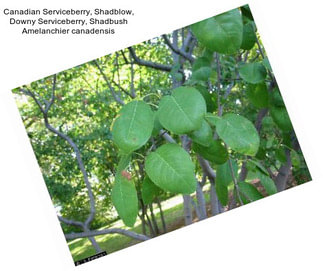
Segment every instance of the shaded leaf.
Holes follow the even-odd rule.
[[[247,96],[251,102],[255,107],[259,109],[268,107],[269,97],[269,95],[266,84],[263,82],[264,83],[254,84],[248,84],[246,92]]]
[[[163,128],[159,121],[156,110],[154,113],[154,124],[152,134],[153,136],[157,136],[162,128]]]
[[[228,159],[228,153],[226,148],[221,140],[212,140],[209,146],[207,147],[200,145],[196,143],[193,143],[192,147],[194,151],[201,155],[204,158],[209,161],[217,164],[221,164],[225,163]]]
[[[243,26],[243,37],[242,41],[241,48],[245,50],[249,50],[253,48],[253,47],[256,42],[256,38],[255,27],[253,22],[249,22]]]
[[[267,73],[265,68],[262,63],[256,62],[254,63],[249,63],[241,65],[238,70],[239,70],[239,73],[242,79],[249,83],[254,84],[256,84],[264,81],[266,77]]]
[[[192,71],[195,71],[203,67],[210,67],[211,61],[211,59],[207,57],[201,57],[197,58],[194,62],[194,63],[192,67]]]
[[[210,125],[215,127],[217,123],[217,121],[218,121],[222,118],[218,116],[210,113],[207,113],[205,116],[205,118]]]
[[[240,192],[240,196],[242,200],[245,204],[249,202],[255,201],[259,199],[263,198],[263,197],[260,193],[252,184],[245,182],[238,182],[239,192]]]
[[[152,203],[155,198],[159,195],[160,191],[161,191],[159,187],[158,187],[147,177],[145,177],[143,181],[142,188],[142,198],[145,205]]]
[[[301,163],[300,157],[296,151],[295,150],[291,150],[290,155],[291,153],[291,160],[292,164],[295,168],[299,168]]]
[[[195,142],[201,145],[208,147],[213,139],[213,135],[212,130],[208,123],[204,120],[203,121],[201,127],[201,128],[193,132],[192,133],[190,136],[194,142]]]
[[[206,103],[207,108],[207,112],[214,112],[216,109],[216,101],[215,97],[212,97],[211,93],[205,87],[201,86],[196,86],[196,88],[202,95]]]
[[[285,107],[271,107],[270,109],[270,113],[272,118],[278,127],[283,131],[287,132],[293,129],[292,124],[290,120],[289,116]]]
[[[259,172],[258,176],[259,176],[260,181],[262,185],[265,189],[269,196],[270,195],[277,193],[277,189],[275,184],[273,180],[270,177]]]
[[[228,187],[219,183],[220,184],[216,184],[215,189],[217,196],[220,202],[223,206],[226,206],[228,203]]]
[[[211,68],[209,67],[202,67],[192,72],[192,77],[190,77],[194,80],[199,81],[207,81],[209,78],[211,74]]]
[[[229,163],[229,161],[227,161],[227,162],[221,165],[217,166],[216,171],[216,184],[220,184],[225,186],[229,186],[233,181],[233,180]],[[237,161],[231,160],[233,171],[235,178],[238,178],[238,166],[236,162]]]

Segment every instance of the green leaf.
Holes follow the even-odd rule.
[[[257,169],[261,172],[262,172],[262,174],[268,175],[268,172],[267,171],[262,164],[257,161],[253,160],[248,160],[248,163],[251,163],[256,166]]]
[[[256,42],[256,38],[255,27],[253,22],[249,22],[243,26],[243,37],[242,41],[241,48],[245,50],[249,50],[253,48],[253,47]]]
[[[279,162],[283,163],[282,164],[286,163],[287,159],[285,151],[285,148],[283,147],[279,147],[279,148],[275,150],[275,156]]]
[[[210,92],[205,87],[197,85],[196,88],[202,95],[206,103],[207,108],[207,112],[214,112],[216,109],[216,103],[215,94],[214,96],[214,100]]]
[[[243,17],[244,16],[250,20],[254,21],[252,20],[254,20],[249,6],[248,4],[240,7]]]
[[[192,72],[192,76],[190,77],[194,80],[199,81],[208,81],[209,78],[211,74],[211,68],[209,67],[202,67]]]
[[[196,187],[195,170],[194,164],[191,160],[189,155],[186,151],[176,144],[165,144],[160,147],[155,151],[150,153],[146,158],[145,169],[150,179],[159,187],[165,191],[176,193],[189,194],[195,191]]]
[[[274,106],[280,107],[280,106],[284,107],[285,105],[283,99],[279,90],[278,87],[276,87],[272,90],[271,95],[271,104]]]
[[[161,191],[159,187],[158,187],[147,177],[145,177],[143,181],[142,188],[142,198],[145,205],[152,203],[155,198],[159,195],[160,191]]]
[[[254,106],[259,109],[268,107],[269,97],[269,96],[266,84],[263,82],[264,83],[254,84],[249,84],[247,87],[246,94],[249,99]]]
[[[112,202],[117,210],[118,214],[126,226],[132,227],[135,223],[138,211],[138,201],[136,189],[134,183],[130,180],[127,179],[120,175],[117,176],[111,194]]]
[[[259,172],[258,176],[259,176],[260,181],[262,185],[265,189],[268,194],[268,195],[272,195],[276,193],[277,193],[277,189],[275,184],[274,182],[270,177],[263,174]]]
[[[247,119],[239,115],[228,113],[219,120],[217,122],[216,130],[220,138],[232,149],[240,153],[247,155],[253,156],[257,153],[259,146],[260,139],[257,131],[252,123]]]
[[[259,147],[258,151],[255,157],[260,160],[264,160],[266,157],[266,152],[265,148],[261,147]]]
[[[192,67],[192,71],[195,71],[203,67],[210,67],[211,61],[209,58],[205,57],[201,57],[197,58],[194,62],[194,63]]]
[[[154,121],[154,116],[152,111],[146,103],[142,101],[133,101],[123,106],[119,113],[120,115],[115,121],[113,126],[112,131],[113,140],[120,150],[126,154],[130,153],[135,150],[138,149],[146,143],[150,137],[153,129]]]
[[[158,114],[158,118],[162,126],[168,130],[176,134],[183,134],[199,129],[202,123],[203,118],[206,111],[206,106],[205,101],[203,97],[198,90],[192,87],[180,87],[173,90],[173,91],[171,96],[164,96],[161,100],[159,105]]]
[[[265,57],[262,62],[263,64],[266,68],[267,69],[272,72],[272,68],[268,59],[268,57]]]
[[[270,110],[270,114],[272,118],[276,124],[282,131],[287,132],[292,130],[293,129],[292,124],[290,120],[289,116],[285,107],[271,107]]]
[[[196,143],[193,143],[192,148],[193,150],[199,154],[204,158],[209,161],[220,165],[221,164],[225,163],[228,159],[228,153],[226,148],[221,140],[212,140],[209,146],[207,147],[200,145]]]
[[[291,160],[292,164],[295,168],[299,168],[301,163],[300,157],[296,151],[295,150],[291,150]]]
[[[259,199],[263,198],[263,197],[260,193],[252,184],[245,182],[238,182],[239,192],[240,192],[240,196],[242,200],[245,204],[249,202],[255,201]]]
[[[217,185],[220,184],[224,186],[228,186],[233,182],[229,161],[227,161],[227,162],[221,165],[217,166],[216,171],[216,183]],[[238,167],[237,163],[233,160],[230,159],[232,164],[233,172],[236,179],[238,176]]]
[[[241,65],[238,70],[240,75],[242,79],[249,83],[256,84],[264,81],[266,77],[267,74],[266,69],[263,65],[262,63],[256,62],[254,63],[249,63]]]
[[[119,173],[123,170],[127,168],[131,160],[131,155],[122,155],[120,159],[119,163],[117,167],[117,173]]]
[[[152,134],[153,136],[157,136],[162,128],[163,128],[159,121],[156,110],[154,113],[154,124]]]
[[[215,185],[215,190],[219,200],[222,205],[225,206],[228,204],[228,187],[220,183]]]
[[[238,9],[234,9],[216,16],[207,19],[191,25],[191,28],[198,41],[211,51],[215,51],[219,53],[226,54],[232,54],[239,50],[242,42],[243,31],[243,27],[241,15]]]
[[[217,122],[222,118],[218,116],[210,113],[207,113],[205,116],[205,118],[210,125],[216,127],[217,123]]]
[[[212,129],[211,128],[208,123],[204,120],[203,121],[201,127],[201,128],[193,132],[192,133],[190,136],[194,142],[195,142],[201,145],[208,147],[213,139]]]

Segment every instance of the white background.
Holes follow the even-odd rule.
[[[120,1],[68,1],[55,0],[50,1],[32,0],[27,1],[1,0],[1,24],[0,122],[0,228],[0,270],[74,270],[74,266],[35,158],[10,91],[15,87],[88,61],[125,47],[173,30],[246,3],[242,1],[217,0],[207,1]],[[322,49],[322,10],[318,1],[290,1],[262,0],[249,2],[295,129],[313,178],[312,182],[246,206],[143,243],[77,267],[78,270],[228,270],[322,270],[322,169]],[[2,11],[4,7],[15,8],[116,8],[133,8],[135,15],[128,26],[123,28],[114,36],[71,36],[65,37],[51,36],[22,36],[16,28],[7,24],[8,17],[3,16]]]

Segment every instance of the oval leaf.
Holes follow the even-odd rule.
[[[194,62],[194,63],[192,67],[192,71],[195,71],[203,67],[210,67],[211,61],[211,59],[209,59],[206,57],[201,57],[197,58]]]
[[[199,81],[207,81],[209,78],[211,74],[211,70],[212,71],[210,67],[202,67],[192,72],[192,76],[190,77],[194,80]]]
[[[220,202],[223,206],[226,206],[228,203],[228,187],[219,183],[220,184],[216,184],[215,189],[217,195]]]
[[[201,155],[201,156],[207,160],[220,165],[221,164],[225,163],[228,159],[228,153],[226,148],[221,140],[212,140],[209,146],[207,147],[194,143],[192,147],[194,151]]]
[[[264,81],[266,77],[267,74],[266,69],[263,65],[262,63],[256,62],[254,63],[248,63],[243,65],[239,67],[239,73],[242,79],[249,83],[256,84]]]
[[[260,181],[262,185],[265,189],[268,194],[268,195],[272,195],[276,193],[277,193],[277,189],[275,184],[273,180],[270,177],[259,172],[258,174]]]
[[[215,127],[217,123],[217,121],[221,119],[222,118],[218,116],[210,113],[207,113],[205,116],[205,118],[210,125]]]
[[[263,82],[264,83],[256,84],[249,84],[246,91],[247,96],[251,102],[255,107],[259,109],[268,107],[269,97],[269,95],[266,84]]]
[[[279,89],[277,88],[279,87],[276,87],[272,90],[271,95],[271,104],[274,106],[280,107],[280,106],[284,107],[285,105]]]
[[[216,109],[216,102],[215,95],[212,97],[211,93],[205,87],[201,86],[196,86],[196,89],[200,92],[204,99],[206,103],[207,108],[207,112],[214,112]]]
[[[213,139],[212,129],[211,128],[208,123],[204,120],[203,121],[201,127],[201,128],[193,132],[190,136],[194,142],[195,142],[203,146],[208,147]]]
[[[221,165],[217,166],[216,171],[216,184],[220,184],[224,186],[229,186],[233,181],[231,171],[229,164],[229,161],[227,161],[227,162]],[[233,172],[236,179],[238,176],[238,166],[236,162],[235,161],[230,159],[232,164]]]
[[[156,110],[155,112],[154,110],[154,124],[152,134],[153,136],[157,136],[162,128],[163,128],[159,121],[157,114]]]
[[[240,47],[242,42],[243,33],[243,29],[242,18],[240,13],[238,9],[232,10],[196,23],[191,26],[192,31],[200,43],[210,50],[218,52],[224,54],[232,54],[236,52]]]
[[[145,205],[152,203],[154,199],[158,196],[160,192],[160,188],[155,185],[148,177],[145,177],[144,181],[143,179],[142,190],[142,198]]]
[[[111,194],[112,201],[120,217],[126,226],[132,227],[135,223],[138,211],[138,201],[137,194],[135,186],[133,182],[125,178],[121,175],[117,175]]]
[[[146,103],[142,101],[133,101],[123,106],[123,107],[120,111],[120,115],[115,121],[112,130],[112,137],[115,144],[119,147],[122,152],[126,153],[130,153],[135,150],[138,149],[146,143],[150,137],[153,129],[154,123],[154,116],[152,111]]]
[[[201,126],[204,115],[206,112],[206,106],[205,101],[202,95],[195,88],[189,87],[180,87],[173,90],[172,95],[163,97],[160,102],[158,112],[158,118],[162,126],[168,130],[176,134],[183,134],[199,129]]]
[[[259,146],[260,141],[258,133],[253,124],[247,119],[239,115],[230,113],[225,115],[220,119],[217,122],[216,130],[220,138],[232,149],[240,153],[247,155],[253,156],[257,153]]]
[[[252,184],[245,182],[238,182],[239,192],[240,192],[240,196],[242,200],[245,204],[263,198],[263,197],[260,193]]]
[[[249,50],[252,49],[256,41],[256,36],[254,23],[253,22],[249,22],[243,26],[243,37],[242,41],[241,48],[245,50]]]
[[[145,169],[150,179],[159,187],[164,190],[169,192],[176,193],[189,194],[195,191],[196,187],[196,181],[194,172],[195,168],[193,163],[191,160],[189,155],[186,151],[176,144],[165,144],[157,149],[156,151],[152,152],[147,156],[145,165]]]
[[[287,132],[291,130],[292,130],[293,127],[286,109],[285,107],[271,107],[270,112],[272,118],[276,124],[282,131]]]

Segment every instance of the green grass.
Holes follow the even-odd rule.
[[[162,207],[166,223],[167,232],[171,231],[180,227],[183,225],[183,210],[182,197],[183,196],[179,195],[162,202]],[[117,234],[108,234],[94,237],[102,249],[106,251],[108,254],[130,246],[140,242],[140,241],[134,239],[123,235]],[[83,238],[77,239],[68,242],[69,247],[74,261],[80,260],[93,255],[96,253],[90,242],[87,238]],[[137,232],[138,233],[142,233],[142,226],[139,216],[133,228],[125,227],[121,220],[118,220],[107,227],[100,228],[100,229],[111,228],[122,228]],[[159,228],[162,232],[162,225],[160,217],[159,209],[157,208],[157,204],[154,204],[154,212],[157,222]],[[148,227],[146,227],[148,233],[149,231]]]

